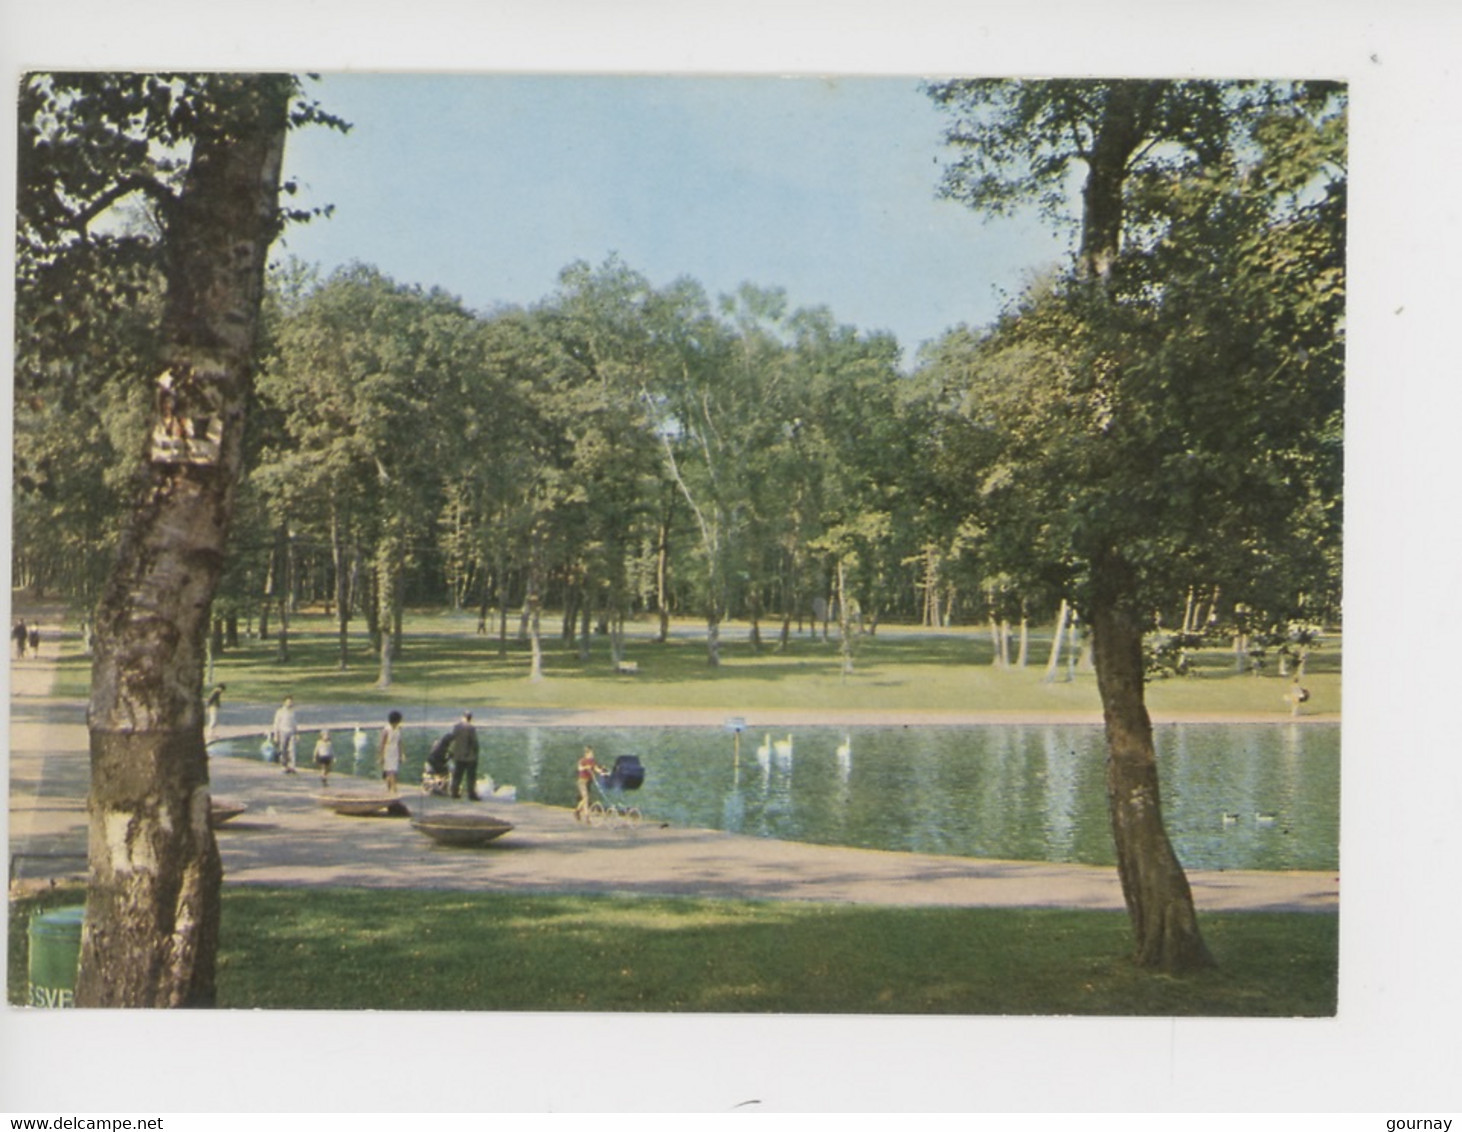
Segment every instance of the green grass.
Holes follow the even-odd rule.
[[[530,683],[528,645],[510,638],[502,656],[496,637],[475,634],[476,615],[418,612],[407,620],[404,654],[394,662],[392,688],[377,690],[378,667],[360,633],[352,639],[351,668],[340,672],[334,627],[321,614],[299,615],[292,620],[289,663],[277,662],[275,641],[248,640],[216,660],[215,678],[227,684],[229,702],[273,704],[289,692],[302,704],[446,705],[484,707],[713,709],[733,713],[785,709],[1060,713],[1101,711],[1093,674],[1079,671],[1073,681],[1042,682],[1050,631],[1033,633],[1029,667],[1002,671],[992,667],[989,634],[977,629],[931,632],[892,627],[857,639],[854,674],[842,676],[838,642],[795,636],[786,654],[777,652],[773,633],[759,652],[748,643],[746,625],[726,625],[720,667],[708,666],[702,627],[683,623],[696,634],[654,644],[649,623],[630,626],[629,656],[640,666],[637,676],[617,675],[610,670],[607,639],[595,636],[586,662],[554,632],[545,632],[545,680]],[[1155,681],[1147,697],[1152,712],[1191,712],[1278,717],[1288,711],[1282,700],[1288,682],[1275,675],[1234,674],[1231,653],[1214,649],[1195,658],[1195,677]],[[1312,693],[1308,714],[1340,711],[1339,643],[1332,640],[1312,658],[1306,682]],[[55,694],[83,698],[89,686],[89,664],[73,652],[62,658]]]
[[[218,981],[221,1008],[1069,1015],[1328,1016],[1336,1011],[1338,916],[1323,914],[1224,914],[1201,917],[1203,930],[1220,968],[1194,976],[1170,977],[1139,971],[1127,958],[1130,937],[1125,914],[1087,911],[905,908],[678,899],[238,887],[225,889]],[[25,925],[35,902],[19,900],[11,904],[10,1001],[23,1001]],[[46,895],[49,905],[79,901],[74,892]]]

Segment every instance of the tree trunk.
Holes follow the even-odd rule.
[[[154,437],[144,485],[98,608],[90,706],[89,879],[76,994],[78,1007],[157,1007],[213,1004],[222,870],[212,831],[202,696],[204,638],[224,557],[242,459],[243,430],[265,261],[276,226],[278,182],[292,83],[283,76],[236,77],[236,103],[202,125],[194,144],[189,172],[167,229],[168,291],[162,331],[167,368],[160,382]],[[193,433],[209,439],[182,452],[161,442],[181,408],[189,411]]]
[[[1006,650],[1002,626],[991,611],[988,617],[989,630],[992,646],[992,666],[1000,669],[1007,668]]]
[[[586,577],[584,589],[580,604],[580,635],[577,654],[581,662],[587,662],[591,655],[591,641],[595,603],[595,596]]]
[[[1067,601],[1063,597],[1057,617],[1051,650],[1043,678],[1044,683],[1054,682],[1059,668],[1059,662],[1069,609]]]
[[[720,617],[718,612],[712,611],[707,613],[707,662],[710,667],[720,667]]]
[[[501,554],[498,561],[497,582],[498,630],[498,657],[505,657],[507,652],[508,599],[506,554]]]
[[[541,633],[541,598],[543,563],[542,534],[535,531],[532,536],[524,609],[524,627],[529,634],[531,659],[529,678],[531,682],[538,682],[544,679]]]
[[[1107,748],[1107,794],[1120,879],[1135,938],[1135,958],[1140,966],[1171,972],[1189,971],[1215,965],[1199,932],[1189,883],[1169,841],[1162,819],[1155,752],[1149,716],[1145,705],[1142,621],[1113,600],[1095,603],[1092,622],[1098,683],[1103,708]]]
[[[260,608],[259,639],[264,642],[270,638],[269,617],[269,611],[272,603],[275,584],[275,551],[272,547],[267,564],[263,595]]]
[[[1089,173],[1083,190],[1082,234],[1077,261],[1086,278],[1105,282],[1119,251],[1124,214],[1123,195],[1130,158],[1143,140],[1143,121],[1159,86],[1143,79],[1112,82],[1087,161]]]
[[[393,679],[392,662],[394,651],[394,604],[397,590],[396,581],[396,552],[394,538],[385,537],[377,551],[376,582],[379,672],[376,688],[382,690],[390,688]]]
[[[836,571],[837,596],[839,611],[841,674],[844,679],[854,672],[853,650],[846,584],[846,571],[843,557],[838,557]]]
[[[348,670],[350,603],[348,572],[338,515],[333,505],[330,514],[330,527],[332,562],[334,573],[334,595],[338,629],[339,671]]]
[[[294,567],[292,543],[286,526],[281,525],[276,535],[276,551],[282,563],[282,586],[278,588],[279,602],[279,628],[276,659],[281,665],[289,662],[288,642]]]
[[[662,644],[668,642],[670,617],[668,595],[670,520],[668,516],[660,523],[656,559],[656,600],[658,615],[658,630],[655,641]]]

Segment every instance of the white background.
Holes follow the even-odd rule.
[[[1350,82],[1352,111],[1345,697],[1340,1015],[1334,1020],[653,1017],[524,1015],[5,1013],[0,1018],[0,1111],[99,1112],[730,1110],[749,1101],[751,1110],[1336,1111],[1402,1116],[1456,1113],[1459,1099],[1458,824],[1462,793],[1455,713],[1459,411],[1462,391],[1450,330],[1459,323],[1458,107],[1452,75],[1460,21],[1450,4],[1240,3],[1190,7],[1158,3],[780,2],[483,3],[269,0],[232,4],[0,0],[0,54],[11,93],[22,70],[56,67],[482,70],[819,73],[1330,76]],[[12,246],[14,106],[0,120],[5,248]]]

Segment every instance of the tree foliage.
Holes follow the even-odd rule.
[[[1069,272],[1029,295],[986,336],[953,335],[930,354],[925,399],[949,409],[942,459],[991,565],[1032,590],[1069,597],[1094,630],[1097,675],[1107,723],[1109,801],[1121,875],[1141,963],[1174,970],[1212,962],[1198,933],[1186,880],[1162,828],[1156,767],[1143,690],[1143,638],[1175,597],[1200,584],[1292,614],[1316,588],[1332,584],[1339,542],[1339,476],[1344,278],[1344,97],[1333,85],[1127,81],[952,82],[929,90],[955,116],[947,138],[959,153],[947,172],[944,191],[997,216],[1023,198],[1068,211],[1073,169],[1083,172],[1078,247]]]

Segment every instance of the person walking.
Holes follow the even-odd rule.
[[[379,757],[382,775],[388,793],[393,795],[398,792],[398,782],[403,756],[402,714],[394,709],[388,716],[388,721],[380,736]]]
[[[320,771],[322,786],[328,786],[330,772],[332,768],[334,759],[334,751],[330,730],[322,729],[319,733],[313,752],[313,760],[315,768]]]
[[[15,655],[19,660],[25,657],[28,638],[27,628],[23,619],[17,619],[12,630],[12,638],[15,648]]]
[[[225,684],[220,683],[213,688],[206,702],[206,738],[211,741],[217,738],[218,717],[221,704],[221,699],[226,688]]]
[[[284,774],[295,774],[298,733],[298,726],[292,696],[286,696],[281,706],[275,714],[270,737],[276,749],[278,759],[284,766]]]
[[[456,798],[461,796],[464,780],[468,798],[473,801],[480,801],[477,789],[477,776],[479,756],[479,743],[470,711],[464,711],[459,721],[452,729],[449,750],[452,763],[451,797]]]
[[[590,785],[595,776],[606,773],[606,769],[597,763],[592,746],[585,745],[583,757],[577,763],[577,780],[578,800],[574,810],[576,821],[583,821],[587,820],[591,803],[591,792]]]

